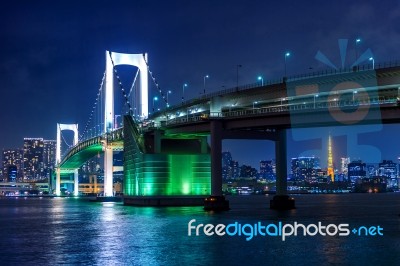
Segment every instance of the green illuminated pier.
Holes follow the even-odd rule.
[[[204,197],[211,194],[211,164],[207,141],[205,137],[185,136],[181,138],[170,139],[162,135],[162,132],[154,132],[148,135],[139,133],[137,128],[130,116],[124,116],[124,204],[129,205],[158,206],[176,206],[195,205],[202,206],[204,203]]]

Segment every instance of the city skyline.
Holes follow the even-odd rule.
[[[46,140],[42,138],[24,138],[22,147],[11,149],[3,149],[1,163],[2,175],[0,175],[4,180],[20,181],[35,180],[39,180],[51,177],[55,162],[55,157],[56,141],[52,140]],[[15,170],[15,175],[9,175],[9,171],[11,168],[11,171]]]
[[[371,164],[377,164],[385,160],[391,160],[397,163],[400,156],[400,141],[396,136],[400,130],[400,126],[395,124],[388,125],[385,124],[381,125],[367,125],[347,127],[337,127],[315,128],[321,133],[321,137],[315,137],[311,138],[313,128],[289,130],[288,135],[288,151],[287,149],[288,159],[304,156],[314,156],[320,158],[321,167],[327,168],[327,151],[328,134],[331,133],[333,141],[333,163],[336,170],[340,167],[340,159],[350,157],[350,161],[359,160]],[[223,151],[230,151],[233,158],[241,164],[245,164],[257,168],[260,160],[266,160],[275,159],[274,141],[260,140],[223,140]],[[347,138],[356,138],[357,146],[351,143]],[[364,152],[371,150],[375,152],[370,154]]]
[[[338,39],[348,39],[348,45],[344,67],[350,67],[358,55],[370,48],[377,63],[398,59],[397,52],[399,32],[395,26],[399,20],[398,3],[392,0],[386,5],[357,1],[316,4],[312,1],[305,3],[293,3],[286,1],[271,4],[263,1],[229,3],[208,1],[186,3],[179,1],[158,4],[121,2],[122,11],[118,5],[118,20],[102,19],[116,12],[115,7],[106,1],[98,1],[96,6],[72,1],[65,2],[41,1],[35,3],[21,1],[10,3],[0,11],[1,22],[5,25],[0,30],[4,40],[0,45],[5,54],[0,64],[1,100],[0,121],[4,126],[0,143],[0,150],[18,146],[22,138],[29,136],[55,139],[56,123],[78,123],[82,130],[87,120],[104,70],[104,50],[134,53],[148,52],[150,66],[162,89],[171,91],[170,100],[172,105],[180,102],[182,84],[188,83],[185,99],[198,97],[204,90],[208,93],[238,85],[261,82],[257,77],[262,76],[262,82],[282,78],[286,71],[288,76],[330,68],[314,57],[321,50],[336,66],[340,65]],[[127,87],[133,75],[132,68],[122,66],[120,72]],[[150,97],[157,96],[153,84],[150,88]],[[280,14],[286,14],[292,20],[284,20]],[[373,23],[383,16],[387,19],[378,23]],[[360,44],[354,41],[361,37]],[[309,32],[302,29],[314,28]],[[278,23],[279,27],[269,27]],[[165,21],[162,25],[156,21]],[[342,14],[339,21],[337,14]],[[314,22],[321,18],[321,23]],[[289,50],[290,56],[285,58]]]
[[[350,157],[351,161],[356,160],[362,160],[367,163],[372,164],[377,164],[385,160],[391,160],[397,163],[400,156],[400,140],[395,136],[400,130],[400,125],[392,124],[341,127],[337,130],[335,127],[317,128],[322,133],[320,138],[310,139],[310,132],[316,128],[288,130],[288,150],[287,148],[288,159],[304,156],[314,156],[320,158],[321,162],[321,167],[327,167],[327,142],[329,133],[333,134],[333,164],[337,170],[340,166],[340,159]],[[275,145],[273,141],[263,140],[223,140],[222,151],[230,151],[235,160],[242,164],[249,165],[257,169],[259,166],[259,161],[275,159]],[[346,137],[357,135],[362,144],[361,148],[347,144]],[[375,150],[375,154],[367,154],[363,153],[366,147]],[[7,149],[23,149],[23,138],[19,147],[8,147]],[[294,136],[301,140],[294,140]],[[392,140],[390,142],[380,140]],[[72,143],[72,134],[71,137],[70,143]],[[298,146],[293,144],[297,142]],[[67,147],[62,143],[64,148]],[[324,140],[322,136],[326,136]]]

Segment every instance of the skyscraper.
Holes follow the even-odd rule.
[[[342,157],[341,160],[341,173],[345,174],[346,177],[348,173],[348,165],[350,162],[350,157]]]
[[[7,179],[9,179],[6,181],[11,182],[16,182],[17,180],[17,167],[14,165],[10,165],[8,168],[8,175]]]
[[[328,160],[327,171],[327,175],[331,178],[331,182],[334,182],[334,172],[333,163],[332,146],[332,142],[331,135],[329,135],[328,142]]]
[[[240,178],[256,178],[258,173],[256,169],[248,165],[242,165],[240,168]]]
[[[43,138],[24,138],[23,158],[24,166],[24,180],[38,180],[43,178],[44,174],[43,153],[44,143]]]
[[[370,163],[366,165],[366,168],[367,176],[370,177],[378,176],[379,174],[378,172],[379,166],[375,164]]]
[[[3,150],[3,179],[6,181],[16,181],[20,179],[21,180],[23,176],[23,151],[19,149],[7,149]]]
[[[366,177],[366,164],[364,163],[360,160],[355,160],[357,161],[352,161],[352,162],[348,164],[348,181],[354,182],[358,179],[361,179]]]
[[[52,173],[54,169],[55,163],[56,144],[56,140],[44,140],[43,143],[43,157],[44,175],[46,175],[42,177],[50,178]]]
[[[225,179],[229,179],[233,177],[231,176],[230,175],[230,169],[232,161],[232,156],[230,152],[229,151],[227,152],[222,152],[222,178]]]
[[[260,177],[263,178],[272,180],[276,179],[276,173],[275,162],[272,160],[266,160],[264,161],[260,161],[260,171],[259,169]]]
[[[300,157],[296,158],[291,158],[291,163],[292,177],[294,181],[306,181],[310,182],[315,180],[317,176],[317,171],[319,168],[319,159],[315,157]]]
[[[397,171],[398,165],[391,160],[383,160],[382,163],[379,163],[379,176],[387,177],[386,178],[388,188],[389,187],[397,187],[398,185],[398,175]]]
[[[229,168],[229,177],[233,179],[239,178],[240,176],[240,171],[239,162],[234,160],[232,160]]]

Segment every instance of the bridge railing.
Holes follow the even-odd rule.
[[[168,126],[181,124],[205,122],[210,119],[227,118],[249,117],[254,116],[260,116],[268,114],[275,114],[285,112],[298,112],[321,109],[354,107],[372,105],[395,104],[399,103],[397,97],[379,96],[381,97],[370,97],[354,99],[323,101],[296,103],[292,103],[280,104],[272,106],[258,108],[234,110],[221,112],[212,112],[208,114],[192,115],[178,117],[165,121],[165,125]]]
[[[87,147],[97,144],[101,143],[102,139],[103,140],[102,136],[98,136],[82,141],[77,144],[73,146],[64,153],[61,160],[60,164],[62,164],[69,158],[73,155],[77,153],[81,150]]]
[[[97,136],[88,139],[82,140],[76,145],[67,150],[62,157],[61,164],[66,160],[75,154],[88,147],[95,145],[101,144],[103,145],[107,143],[111,143],[115,141],[118,141],[123,139],[123,128],[118,128],[108,133],[103,133]]]
[[[287,81],[295,81],[295,80],[311,78],[316,77],[320,77],[333,75],[358,72],[362,71],[375,70],[393,67],[397,67],[400,66],[400,62],[399,60],[396,60],[392,61],[373,64],[372,63],[355,66],[351,68],[329,69],[302,74],[296,75],[291,76],[287,78]]]
[[[392,67],[396,67],[400,66],[400,61],[398,60],[392,60],[394,61],[384,62],[383,62],[375,64],[375,69],[379,69]]]
[[[387,62],[375,63],[373,67],[373,63],[360,65],[351,68],[329,69],[302,74],[290,76],[272,80],[264,80],[263,85],[264,86],[273,85],[277,85],[284,82],[293,81],[310,78],[319,77],[329,76],[339,74],[351,73],[371,70],[375,70],[387,68],[392,67],[396,67],[400,66],[400,60],[394,60]],[[235,92],[245,91],[251,89],[262,87],[262,84],[259,82],[248,84],[229,88],[207,94],[185,101],[181,104],[169,107],[163,110],[155,112],[151,117],[156,117],[163,114],[167,111],[184,106],[192,105],[197,103],[211,98],[228,94]]]
[[[283,77],[279,79],[269,80],[265,80],[263,83],[259,82],[252,83],[239,86],[233,87],[215,92],[211,93],[201,96],[202,99],[209,99],[214,97],[223,95],[235,92],[244,91],[249,89],[253,89],[259,87],[283,83]]]

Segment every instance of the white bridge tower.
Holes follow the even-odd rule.
[[[109,133],[113,130],[114,120],[114,66],[121,65],[129,65],[138,67],[140,76],[140,101],[139,110],[142,118],[146,118],[148,115],[148,83],[147,54],[126,54],[106,51],[106,71],[105,94],[104,133]],[[106,140],[104,144],[104,196],[113,196],[113,150]]]
[[[69,130],[73,131],[74,135],[73,145],[77,145],[78,143],[78,124],[57,124],[57,131],[56,162],[56,195],[60,196],[61,192],[60,190],[61,178],[60,166],[59,165],[61,161],[61,131],[65,130]],[[78,169],[74,169],[74,196],[78,196],[78,188],[79,190],[78,181]]]

